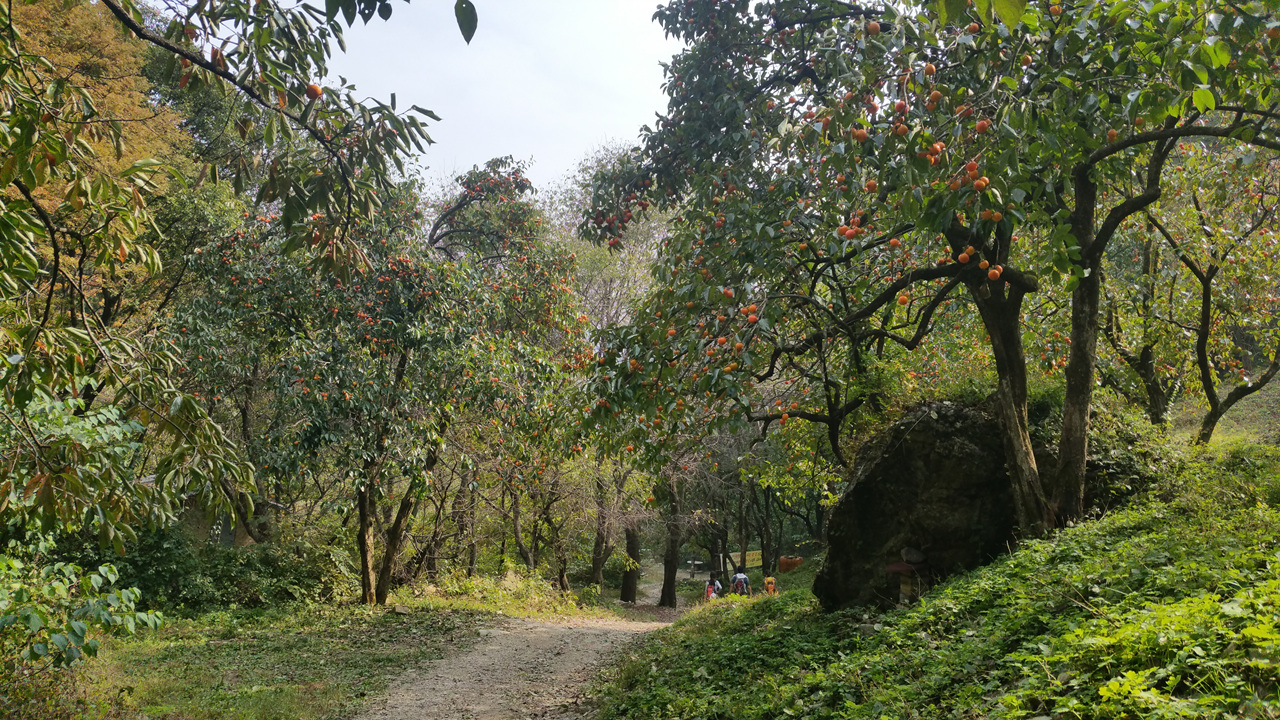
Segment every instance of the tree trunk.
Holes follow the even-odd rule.
[[[599,586],[603,584],[603,575],[606,563],[613,552],[614,547],[611,541],[612,531],[607,491],[608,487],[605,483],[603,477],[597,477],[595,483],[595,502],[596,506],[595,533],[591,559],[591,583]]]
[[[501,559],[501,564],[505,569],[507,558],[507,534],[504,529],[501,533],[499,558]],[[500,489],[499,504],[499,510],[504,520],[508,515],[506,506],[507,494],[507,490],[505,486]]]
[[[626,552],[629,560],[628,567],[623,576],[620,599],[624,602],[636,602],[638,580],[640,571],[639,567],[641,558],[640,533],[633,520],[627,524],[624,530]]]
[[[408,521],[415,505],[417,482],[411,480],[406,488],[386,538],[383,558],[377,578],[375,590],[375,603],[381,605],[385,604],[391,588],[393,577],[408,525]]]
[[[774,574],[776,570],[776,558],[774,552],[774,543],[772,523],[770,512],[770,496],[768,492],[752,483],[752,496],[753,504],[759,508],[757,530],[761,551],[761,565],[762,573],[766,575]]]
[[[1004,287],[993,288],[991,284],[983,283],[969,286],[990,338],[998,379],[995,395],[997,415],[1003,431],[1003,439],[1012,482],[1018,523],[1021,529],[1029,534],[1038,535],[1054,526],[1054,514],[1042,484],[1029,432],[1025,354],[1022,344],[1021,313],[1023,291],[1010,283],[1006,297]]]
[[[361,563],[361,581],[362,603],[371,604],[375,603],[375,593],[376,581],[373,554],[373,521],[376,510],[376,500],[373,496],[373,489],[366,479],[366,484],[357,491],[357,505],[359,525],[357,535],[357,542]]]
[[[520,512],[521,508],[519,496],[513,489],[510,508],[513,530],[513,538],[518,554],[529,570],[536,570],[536,560],[524,540]]]
[[[673,516],[667,520],[667,535],[663,566],[664,578],[658,605],[662,607],[677,608],[676,584],[680,558],[680,549],[682,542],[682,531],[680,527],[678,516]]]
[[[1201,426],[1195,442],[1202,445],[1209,443],[1219,421],[1236,403],[1266,386],[1280,371],[1280,347],[1275,352],[1275,358],[1263,374],[1252,381],[1238,385],[1229,392],[1226,398],[1219,400],[1216,390],[1211,397],[1211,406],[1202,420]]]
[[[745,492],[739,492],[738,499],[738,531],[739,557],[736,565],[746,569],[749,540],[748,524],[745,506]]]
[[[1168,426],[1168,415],[1173,388],[1165,386],[1160,380],[1157,373],[1152,370],[1149,375],[1142,378],[1147,397],[1147,415],[1152,424],[1159,427]]]
[[[478,549],[478,538],[476,529],[477,519],[478,481],[478,474],[473,476],[472,482],[468,487],[469,504],[467,510],[468,522],[467,571],[468,578],[474,576],[476,572]]]
[[[1093,271],[1080,281],[1072,296],[1071,317],[1071,348],[1065,373],[1066,385],[1062,427],[1059,445],[1058,467],[1054,480],[1053,504],[1058,520],[1079,518],[1083,513],[1084,485],[1090,425],[1090,410],[1094,385],[1099,317],[1100,282],[1096,268],[1089,268]]]
[[[568,556],[562,553],[557,553],[557,579],[559,590],[563,593],[571,592],[571,586],[567,578]]]

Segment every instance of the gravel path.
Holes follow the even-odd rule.
[[[385,696],[373,702],[361,716],[362,720],[547,720],[581,720],[587,709],[579,705],[580,694],[602,661],[640,634],[664,627],[667,623],[577,619],[560,621],[541,621],[509,619],[482,631],[478,644],[423,667],[412,670],[392,683]]]

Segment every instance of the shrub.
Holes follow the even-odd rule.
[[[45,541],[30,545],[11,543],[6,553],[0,556],[0,708],[2,717],[57,717],[73,710],[76,705],[67,693],[68,669],[97,654],[99,642],[94,635],[134,633],[140,626],[154,629],[161,624],[160,614],[135,611],[139,593],[136,588],[117,588],[117,570],[108,564],[87,572],[72,564],[46,561],[45,551],[49,546]]]
[[[476,599],[486,605],[506,609],[519,614],[566,611],[571,610],[574,604],[574,596],[562,593],[548,581],[536,576],[523,575],[511,569],[497,577],[478,575],[468,576],[461,568],[438,576],[435,582],[436,592],[448,597]]]
[[[144,606],[191,614],[228,606],[261,607],[291,601],[327,601],[350,590],[349,558],[345,554],[318,547],[302,539],[284,540],[241,547],[228,547],[215,542],[199,542],[181,525],[140,533],[137,541],[127,545],[124,555],[112,558],[90,535],[65,536],[58,541],[58,558],[86,565],[112,560],[123,582],[141,589]]]
[[[607,559],[603,572],[603,587],[619,590],[622,584],[623,575],[632,563],[625,553],[615,552]],[[570,582],[575,585],[586,585],[592,583],[590,557],[578,557],[570,565],[568,576]]]
[[[37,671],[26,668],[14,677],[0,676],[0,716],[8,720],[113,720],[137,716],[124,708],[124,698],[120,696],[102,697],[90,696],[81,675],[72,669],[63,668],[59,669],[49,668]]]

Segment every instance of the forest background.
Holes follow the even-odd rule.
[[[386,0],[135,4],[44,1],[2,8],[0,267],[3,318],[0,658],[15,704],[46,695],[109,636],[221,609],[351,601],[377,606],[423,593],[495,592],[492,578],[520,578],[581,605],[635,600],[647,558],[661,557],[660,606],[677,607],[680,569],[696,558],[717,571],[758,552],[762,574],[776,573],[782,556],[822,557],[829,514],[865,441],[923,402],[944,400],[982,407],[999,420],[1021,536],[1037,539],[1092,516],[1089,462],[1107,462],[1105,492],[1112,507],[1155,486],[1168,446],[1211,443],[1222,424],[1275,441],[1273,377],[1280,371],[1276,58],[1280,28],[1272,3],[1053,5],[1000,2],[876,8],[833,3],[675,1],[654,16],[686,48],[665,67],[670,104],[633,149],[601,149],[556,187],[534,189],[522,162],[500,157],[445,182],[414,177],[405,162],[428,150],[431,110],[360,98],[353,87],[325,83],[327,61],[352,23],[396,21]],[[477,33],[477,7],[459,0],[455,15],[464,38]]]

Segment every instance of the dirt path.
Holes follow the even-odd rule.
[[[586,711],[576,703],[584,686],[606,656],[640,634],[662,627],[666,624],[578,619],[554,622],[509,619],[485,631],[477,644],[426,666],[409,672],[391,684],[385,696],[368,706],[361,720],[510,720],[532,718],[543,720],[580,720]]]

